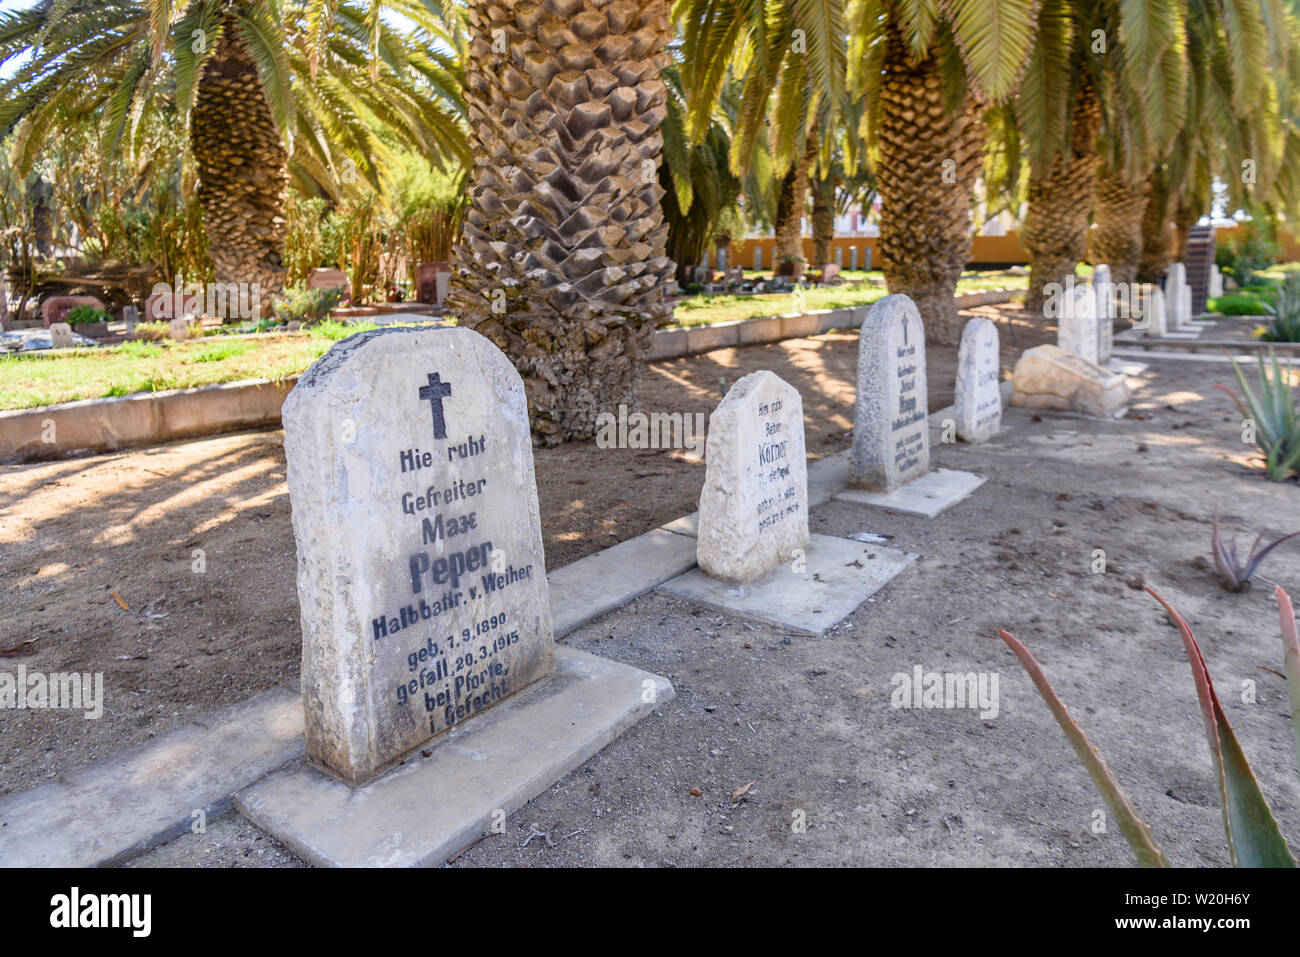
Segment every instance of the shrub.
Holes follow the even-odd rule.
[[[105,311],[89,305],[80,305],[75,307],[66,314],[62,320],[72,326],[106,322],[110,320],[110,315]]]
[[[169,323],[160,321],[141,322],[136,325],[132,335],[133,339],[148,341],[160,341],[168,338],[170,331]]]
[[[1268,304],[1260,298],[1254,295],[1237,293],[1209,300],[1207,306],[1210,311],[1225,315],[1239,315],[1260,316],[1268,314]]]
[[[1276,288],[1272,301],[1265,304],[1265,310],[1273,317],[1269,326],[1262,331],[1261,338],[1270,341],[1300,342],[1300,274],[1289,273],[1285,281]]]
[[[280,322],[290,322],[294,321],[307,322],[320,321],[327,318],[330,311],[342,301],[343,291],[338,289],[313,289],[301,284],[286,288],[273,304],[273,311]]]

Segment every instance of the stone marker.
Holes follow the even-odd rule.
[[[1185,284],[1181,287],[1182,305],[1180,309],[1180,315],[1183,319],[1185,326],[1190,326],[1194,317],[1193,314],[1193,301],[1192,290],[1189,284]]]
[[[1098,332],[1097,363],[1103,366],[1109,362],[1113,348],[1114,322],[1116,315],[1115,290],[1108,264],[1100,264],[1095,267],[1092,280],[1092,287],[1096,297],[1094,313],[1096,319]]]
[[[169,319],[169,337],[175,340],[185,340],[192,337],[194,320],[191,316]]]
[[[128,305],[123,308],[123,317],[125,324],[125,332],[129,336],[133,333],[139,320],[139,314],[137,308],[133,305]]]
[[[308,289],[331,290],[342,290],[346,295],[350,290],[350,281],[346,273],[336,268],[318,267],[310,272],[307,281]]]
[[[44,300],[41,305],[42,318],[44,327],[48,328],[55,322],[61,321],[65,316],[75,308],[82,305],[88,305],[101,310],[105,308],[105,304],[98,298],[91,296],[53,296]]]
[[[1147,297],[1145,301],[1146,313],[1144,317],[1147,323],[1144,334],[1150,337],[1164,337],[1167,333],[1167,312],[1164,292],[1157,286],[1147,286]]]
[[[63,322],[53,322],[49,327],[52,348],[70,348],[75,345],[70,324]]]
[[[795,557],[795,552],[809,547],[807,473],[802,402],[799,392],[770,371],[763,370],[744,376],[733,385],[710,417],[706,445],[706,476],[699,502],[697,562],[706,575],[730,583],[746,582]]]
[[[1218,298],[1224,295],[1223,277],[1221,272],[1217,266],[1212,264],[1210,272],[1209,289],[1209,298]]]
[[[850,483],[853,487],[889,492],[929,471],[928,399],[926,373],[924,327],[917,308],[909,297],[897,293],[880,299],[870,309],[862,323],[860,333],[857,392],[850,469]]]
[[[1111,417],[1124,408],[1130,398],[1124,375],[1109,371],[1055,346],[1041,345],[1025,351],[1017,362],[1013,372],[1011,405],[1033,408],[1076,411],[1100,417]]]
[[[1098,358],[1098,348],[1100,337],[1096,312],[1097,297],[1092,285],[1080,285],[1071,289],[1067,286],[1058,322],[1058,337],[1057,346],[1064,351],[1078,356],[1089,362],[1096,362]]]
[[[958,438],[969,443],[982,442],[997,434],[1000,429],[1002,407],[1000,384],[999,336],[996,326],[988,317],[976,317],[966,323],[960,341],[955,396],[956,433]]]
[[[522,381],[509,360],[483,336],[460,327],[392,327],[357,334],[338,343],[302,375],[283,408],[303,639],[302,679],[308,756],[312,762],[356,787],[431,738],[557,670],[526,400]]]
[[[1168,310],[1168,328],[1174,331],[1178,331],[1190,320],[1190,316],[1182,314],[1186,301],[1181,290],[1186,287],[1185,268],[1182,262],[1174,262],[1166,270],[1165,299]]]

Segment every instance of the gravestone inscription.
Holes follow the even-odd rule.
[[[303,637],[302,681],[308,756],[312,762],[355,787],[426,741],[555,671],[556,665],[526,399],[521,379],[509,360],[485,337],[462,327],[398,328],[361,333],[340,342],[305,372],[283,406],[289,489],[298,559],[298,585]]]
[[[1094,363],[1098,360],[1099,333],[1097,315],[1097,297],[1092,285],[1081,285],[1071,289],[1067,287],[1066,293],[1058,321],[1058,348]]]
[[[795,552],[809,546],[807,472],[802,402],[799,392],[770,371],[763,370],[744,376],[731,387],[710,417],[706,447],[706,477],[700,498],[697,561],[703,573],[729,583],[748,582],[796,556]]]
[[[929,433],[924,328],[918,309],[908,296],[897,294],[884,297],[873,305],[861,325],[853,443],[850,465],[850,480],[853,487],[889,492],[929,471]]]

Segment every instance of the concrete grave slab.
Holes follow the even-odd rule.
[[[224,813],[234,792],[305,756],[301,697],[286,688],[274,688],[140,745],[0,801],[0,867],[96,867],[116,864],[189,830],[200,810],[210,819]]]
[[[911,563],[918,556],[889,548],[814,533],[801,571],[794,571],[791,563],[779,566],[750,582],[734,585],[710,578],[697,568],[660,585],[660,591],[724,612],[735,613],[801,634],[820,635],[845,617]]]
[[[673,696],[671,682],[639,669],[562,646],[556,649],[558,672],[462,724],[371,783],[354,789],[302,761],[235,795],[238,811],[314,865],[346,867],[437,866],[490,830],[495,812],[514,812]]]
[[[583,558],[548,574],[555,637],[560,637],[649,591],[666,580],[696,565],[696,543],[693,530],[685,534],[677,534],[665,527],[656,529]]]
[[[965,471],[936,468],[925,475],[889,493],[869,491],[849,488],[833,494],[833,500],[872,506],[932,518],[967,497],[985,481],[984,477]]]

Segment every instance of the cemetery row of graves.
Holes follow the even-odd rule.
[[[351,865],[520,862],[573,840],[545,863],[714,862],[924,863],[1019,862],[1161,863],[1167,853],[1111,778],[1096,776],[1072,719],[1043,707],[1029,684],[1060,708],[1037,661],[1011,631],[1041,650],[1074,715],[1101,726],[1104,744],[1133,748],[1166,709],[1210,702],[1209,678],[1189,630],[1184,651],[1142,586],[1161,584],[1183,608],[1254,630],[1230,662],[1279,657],[1276,610],[1263,603],[1230,611],[1205,594],[1197,563],[1168,565],[1152,522],[1189,521],[1169,499],[1170,477],[1192,469],[1206,487],[1186,490],[1182,509],[1233,493],[1256,522],[1286,494],[1239,445],[1231,474],[1206,462],[1234,457],[1203,432],[1236,428],[1222,401],[1212,420],[1147,423],[1212,395],[1203,363],[1133,360],[1135,343],[1199,337],[1183,265],[1174,264],[1162,288],[1144,288],[1130,303],[1103,266],[1065,295],[1056,342],[1014,351],[1006,379],[998,327],[988,315],[968,319],[960,340],[950,406],[932,415],[924,323],[910,298],[894,294],[865,307],[852,347],[851,448],[809,456],[804,393],[767,367],[727,380],[710,405],[698,510],[557,569],[548,557],[523,383],[507,357],[478,333],[454,326],[396,326],[366,330],[335,342],[298,381],[283,410],[294,619],[301,622],[301,677],[180,727],[45,783],[29,761],[25,788],[0,799],[0,857],[12,863],[188,863],[225,853],[222,842],[258,844],[268,863]],[[1166,783],[1171,802],[1136,801],[1179,863],[1286,863],[1290,858],[1273,817],[1224,845],[1212,793],[1199,791],[1205,744],[1192,724],[1165,732],[1181,763],[1134,774],[1140,753],[1120,758],[1126,785]],[[1243,700],[1231,718],[1251,736],[1250,755],[1284,825],[1295,826],[1298,788],[1285,748],[1258,748],[1284,725]],[[1161,677],[1133,713],[1082,711],[1075,662],[1105,676],[1085,688],[1098,695],[1156,653]],[[603,782],[620,793],[582,808],[585,824],[533,821],[542,812],[569,818]],[[710,772],[746,749],[750,780],[724,784]],[[1032,810],[1045,762],[1064,803]],[[882,775],[882,751],[857,739],[864,729],[900,745]],[[604,814],[614,815],[604,842],[578,850]],[[1127,639],[1122,649],[1087,637],[1094,625]],[[1077,644],[1062,658],[1050,630],[1063,626]],[[1236,744],[1222,708],[1212,713],[1219,740]],[[194,808],[210,808],[219,827],[193,829]],[[726,699],[735,733],[712,725]],[[1189,447],[1168,440],[1178,428],[1199,430]],[[842,690],[828,702],[816,690],[823,676]],[[664,849],[683,829],[693,834],[691,848]],[[664,770],[673,761],[694,765],[685,781]],[[131,612],[118,590],[108,612]],[[1076,618],[1101,600],[1111,611]],[[62,821],[57,838],[38,822]]]

